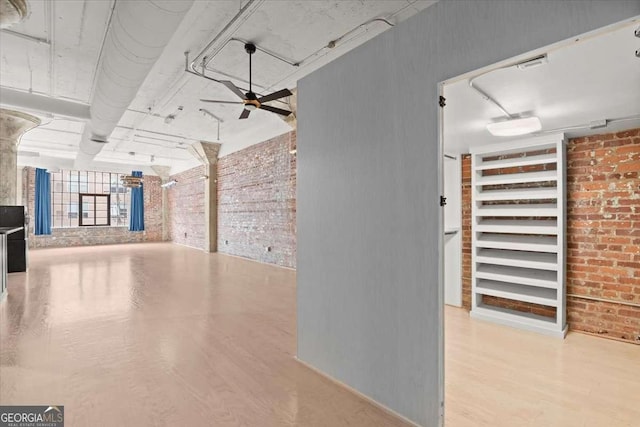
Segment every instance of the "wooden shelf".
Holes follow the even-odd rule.
[[[527,313],[480,303],[470,314],[473,318],[490,321],[508,326],[531,331],[550,336],[561,338],[565,338],[568,328],[567,324],[559,326],[556,319],[531,313]]]
[[[497,185],[505,184],[528,183],[556,181],[558,173],[554,170],[548,171],[506,174],[482,176],[477,178],[475,184],[476,186]]]
[[[472,149],[472,316],[479,318],[564,338],[567,329],[565,302],[565,226],[566,205],[564,171],[566,167],[564,135],[560,134],[513,141]],[[483,304],[483,296],[490,296],[556,308],[555,319],[528,313]],[[482,175],[488,171],[501,172],[500,168],[515,168],[517,173]],[[527,171],[531,165],[550,165],[542,171]],[[503,186],[499,189],[487,189],[490,185]],[[498,201],[500,204],[483,204],[490,201]],[[543,152],[537,155],[526,155],[532,152]],[[486,162],[485,158],[500,158]],[[553,147],[553,153],[544,152]],[[514,156],[504,159],[505,154]],[[548,186],[551,181],[555,186]]]
[[[476,267],[476,278],[481,279],[493,280],[530,286],[534,286],[554,289],[558,288],[557,273],[554,271],[533,269],[529,268],[524,268],[509,266],[504,266],[485,264],[481,264]]]
[[[512,220],[506,219],[495,220],[483,220],[479,222],[474,231],[478,232],[497,233],[527,234],[558,235],[557,220]]]
[[[497,297],[543,305],[553,307],[557,307],[558,303],[557,296],[557,291],[553,289],[536,287],[523,286],[511,283],[487,280],[479,280],[476,288],[476,292],[483,295],[488,295]]]
[[[534,188],[513,189],[495,190],[486,190],[478,193],[474,200],[479,201],[492,201],[515,200],[530,200],[553,199],[557,199],[558,195],[558,191],[556,187],[536,187]]]
[[[476,258],[476,262],[485,264],[500,265],[555,271],[558,269],[557,260],[557,254],[551,253],[518,251],[499,249],[479,249]]]
[[[477,248],[488,248],[526,251],[558,253],[557,236],[551,236],[519,235],[482,233],[476,241]]]
[[[558,214],[557,204],[539,204],[515,204],[493,205],[487,205],[479,206],[476,212],[476,216],[481,217],[486,217],[490,216],[495,217],[554,217]]]
[[[520,157],[505,159],[490,161],[482,161],[476,168],[476,170],[484,170],[516,167],[536,165],[543,164],[556,163],[556,156],[555,152],[550,154],[545,154],[534,156]]]

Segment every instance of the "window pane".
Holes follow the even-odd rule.
[[[127,213],[125,197],[129,190],[120,185],[119,174],[106,172],[62,170],[51,174],[51,210],[52,224],[54,228],[79,226],[81,218],[82,225],[126,225]],[[111,201],[107,196],[111,194]],[[85,194],[82,198],[79,194]]]

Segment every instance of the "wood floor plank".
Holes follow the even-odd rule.
[[[403,426],[407,424],[296,361],[296,329],[295,272],[224,255],[210,254],[172,244],[135,244],[113,246],[37,250],[30,253],[30,272],[10,275],[8,298],[0,304],[0,404],[64,404],[67,426],[308,426]],[[640,416],[639,346],[570,333],[564,341],[471,319],[464,310],[446,307],[446,426],[635,426]]]
[[[224,255],[210,254],[172,244],[142,244],[81,248],[51,249],[31,251],[29,273],[10,275],[8,299],[0,305],[0,404],[38,404],[49,402],[64,403],[68,426],[104,425],[109,426],[403,426],[408,425],[295,361],[296,340],[295,272]]]

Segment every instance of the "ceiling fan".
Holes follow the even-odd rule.
[[[230,81],[219,81],[235,94],[243,100],[241,101],[228,101],[204,99],[200,99],[201,102],[228,104],[243,104],[244,108],[239,119],[245,119],[249,117],[250,112],[259,109],[286,116],[290,115],[291,111],[286,110],[266,105],[264,103],[292,95],[291,91],[287,89],[280,90],[270,94],[258,98],[252,90],[252,81],[251,76],[252,72],[251,63],[251,56],[256,52],[256,46],[251,43],[245,44],[245,50],[249,55],[249,92],[243,93],[235,84]]]

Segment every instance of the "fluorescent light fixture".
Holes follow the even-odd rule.
[[[165,183],[161,184],[161,187],[164,188],[168,188],[173,186],[177,184],[177,182],[176,180],[172,180]]]
[[[542,126],[538,117],[532,116],[534,117],[518,118],[510,119],[505,121],[490,123],[486,126],[487,130],[494,136],[515,136],[529,134],[541,130]]]

